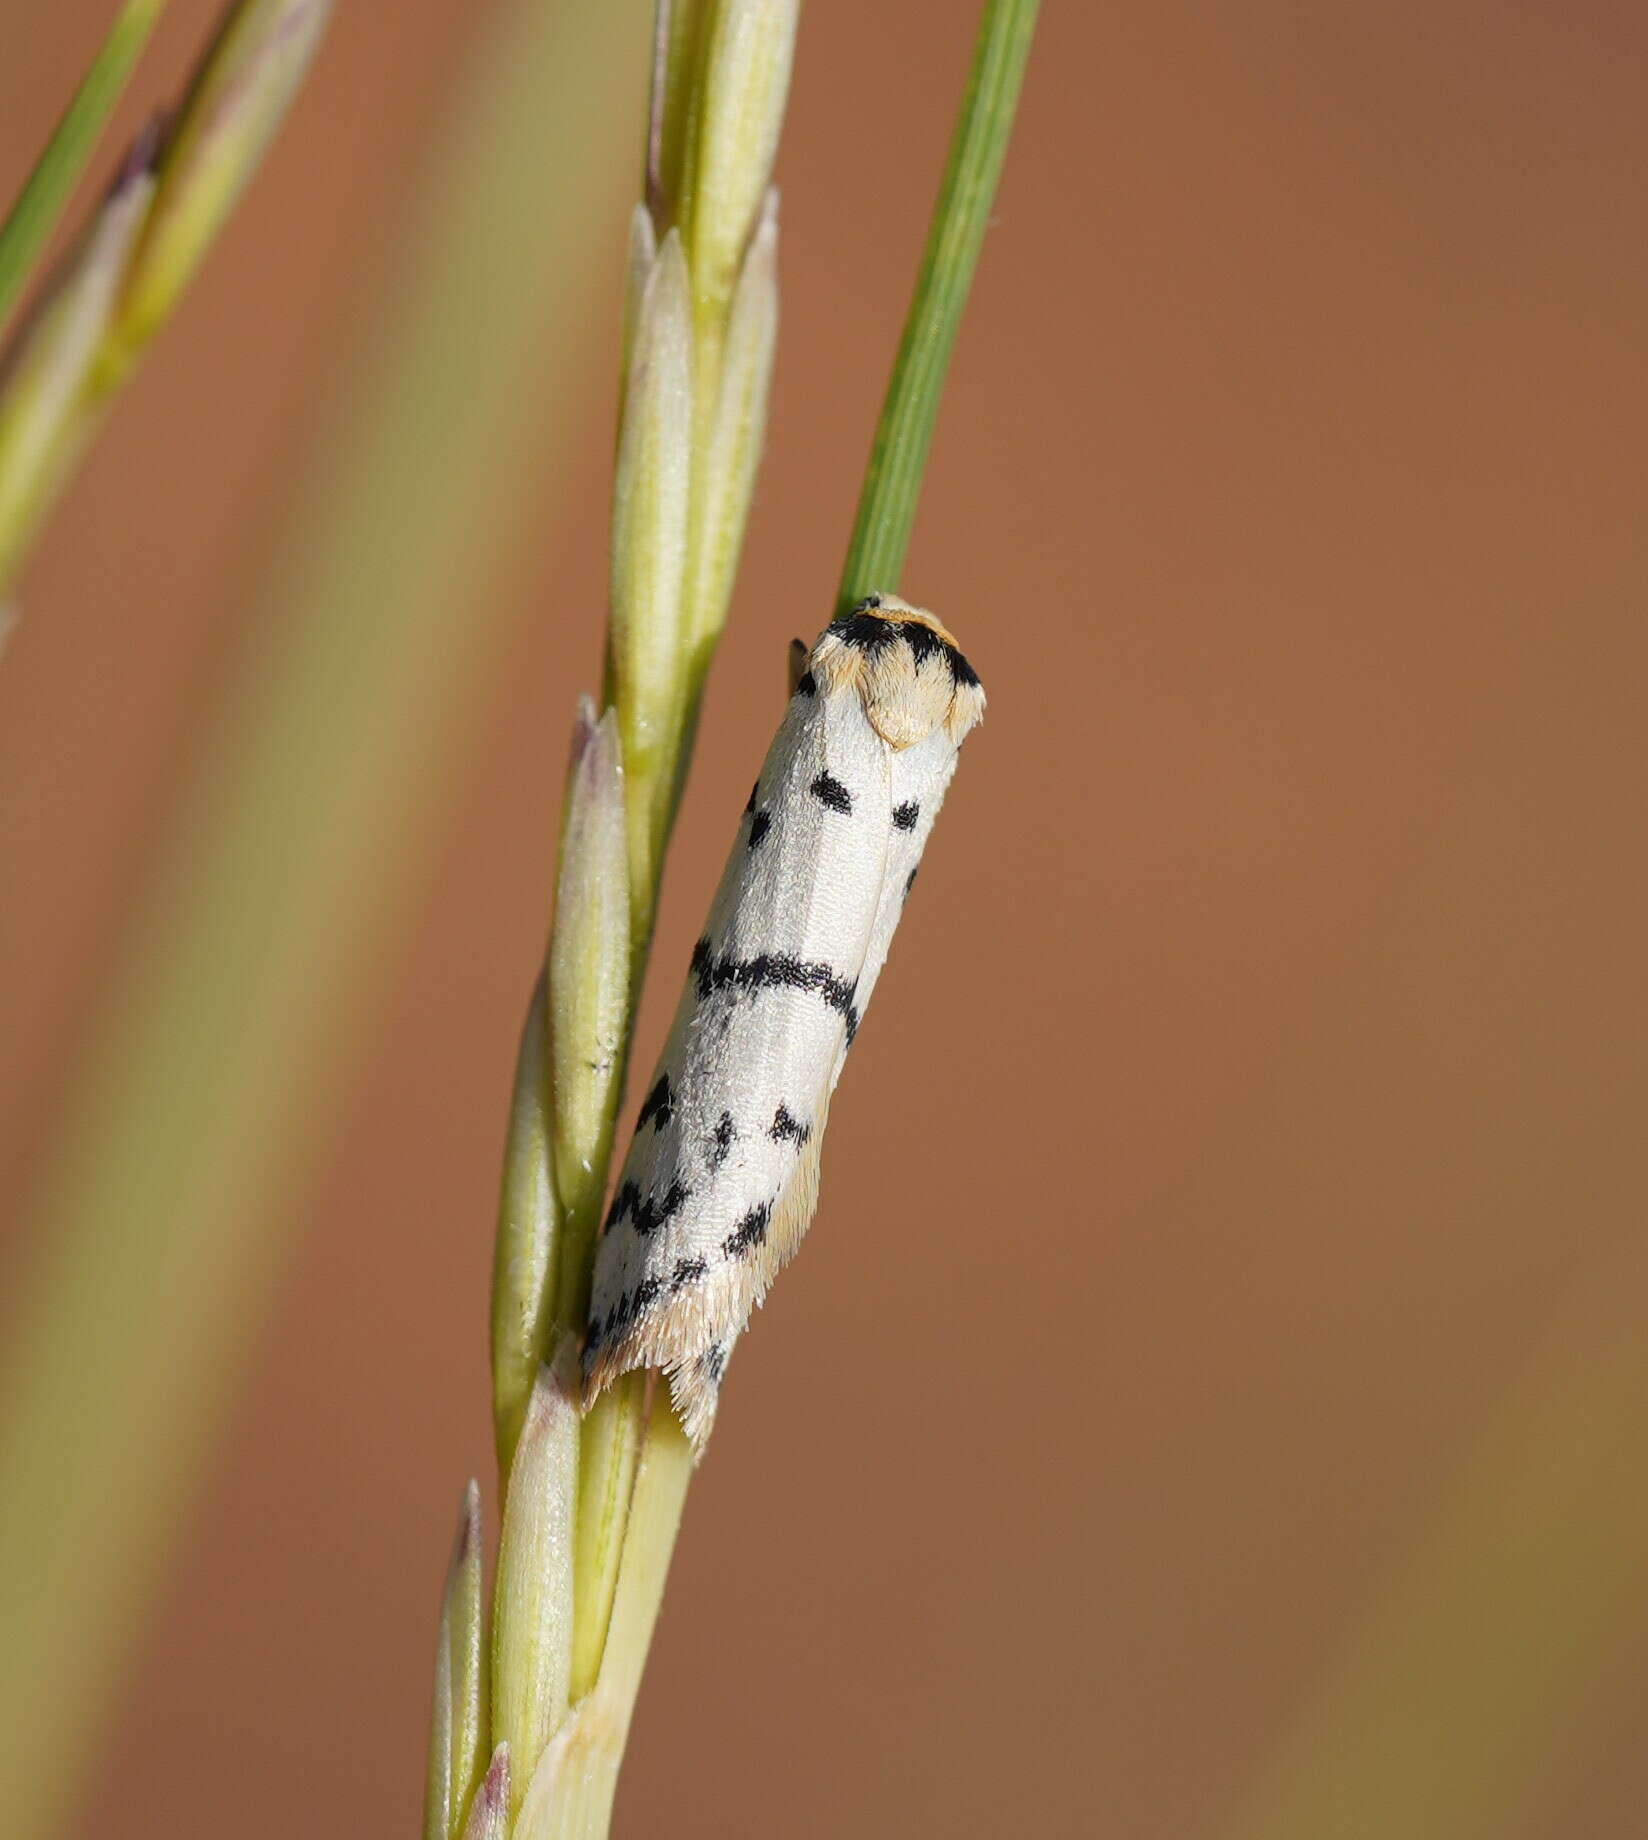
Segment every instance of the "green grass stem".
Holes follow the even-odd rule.
[[[166,4],[166,0],[126,0],[0,230],[0,325],[7,318],[110,116],[137,59]]]
[[[901,575],[945,376],[993,204],[1036,20],[1039,0],[987,0],[981,19],[968,86],[960,112],[900,346],[879,421],[838,593],[837,612],[845,612],[869,592],[895,590]]]

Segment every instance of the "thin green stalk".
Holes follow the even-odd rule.
[[[0,1409],[0,1769],[10,1833],[50,1834],[80,1781],[203,1450],[216,1431],[269,1290],[274,1258],[341,1078],[341,1053],[359,1035],[360,993],[383,977],[387,926],[425,860],[455,751],[496,664],[519,602],[484,592],[487,567],[554,497],[557,470],[583,442],[584,338],[611,293],[635,121],[625,104],[646,45],[639,8],[530,3],[499,13],[460,106],[370,365],[347,405],[342,440],[302,506],[240,677],[205,748],[177,847],[134,945],[126,978],[69,1106],[29,1222],[40,1265],[14,1325]]]
[[[77,181],[167,0],[126,0],[0,230],[0,324],[4,321]]]
[[[986,0],[970,76],[930,229],[914,294],[876,434],[838,594],[837,612],[845,612],[870,592],[894,590],[899,584],[944,379],[994,201],[1036,20],[1039,0]]]

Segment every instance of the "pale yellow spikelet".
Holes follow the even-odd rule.
[[[510,1746],[512,1804],[518,1802],[542,1751],[568,1713],[573,1627],[573,1531],[576,1507],[579,1413],[568,1380],[570,1345],[539,1372],[517,1447],[506,1495],[495,1585],[492,1666],[493,1738]]]
[[[482,1547],[478,1485],[472,1479],[464,1493],[442,1601],[425,1806],[424,1840],[457,1840],[464,1816],[481,1776],[486,1732],[485,1618],[482,1585]]]
[[[462,1840],[506,1840],[509,1831],[511,1775],[508,1743],[500,1743],[494,1752],[484,1777],[475,1791],[462,1832]]]

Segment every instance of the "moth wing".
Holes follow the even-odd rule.
[[[794,697],[746,810],[628,1157],[598,1253],[585,1360],[586,1388],[592,1392],[632,1367],[661,1366],[680,1377],[729,1346],[812,1217],[825,1107],[858,1016],[857,991],[882,902],[892,821],[890,756],[853,694],[821,696],[815,691]]]
[[[755,1290],[754,1303],[758,1306],[779,1272],[796,1253],[816,1210],[819,1195],[822,1137],[822,1115],[829,1099],[821,1101],[820,1126],[798,1158],[796,1167],[774,1211],[769,1233],[757,1256],[752,1275]],[[690,1438],[701,1449],[713,1425],[722,1380],[735,1343],[748,1318],[694,1357],[676,1363],[668,1372],[672,1401]]]
[[[956,741],[941,726],[913,745],[891,753],[889,761],[889,828],[883,882],[858,985],[858,1005],[861,1019],[883,968],[936,817],[953,776],[959,757]]]
[[[941,728],[910,748],[890,752],[887,847],[879,896],[856,989],[856,1005],[861,1022],[884,962],[927,841],[959,758],[956,742]],[[846,1060],[845,1037],[817,1106],[817,1125],[777,1208],[752,1274],[758,1302],[797,1250],[815,1212],[819,1194],[822,1136],[829,1100]],[[700,1446],[712,1427],[722,1381],[738,1331],[734,1330],[692,1359],[678,1364],[670,1375],[672,1397],[686,1429]]]

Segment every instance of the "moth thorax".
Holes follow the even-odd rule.
[[[957,744],[983,714],[983,692],[950,634],[934,616],[886,595],[862,603],[851,615],[827,628],[813,651],[812,668],[828,693],[851,688],[859,695],[868,721],[880,738],[897,751],[917,744],[943,725]]]
[[[865,713],[873,728],[892,749],[901,750],[922,740],[949,719],[956,691],[944,655],[935,651],[918,660],[907,644],[897,643],[872,656],[861,683]]]

